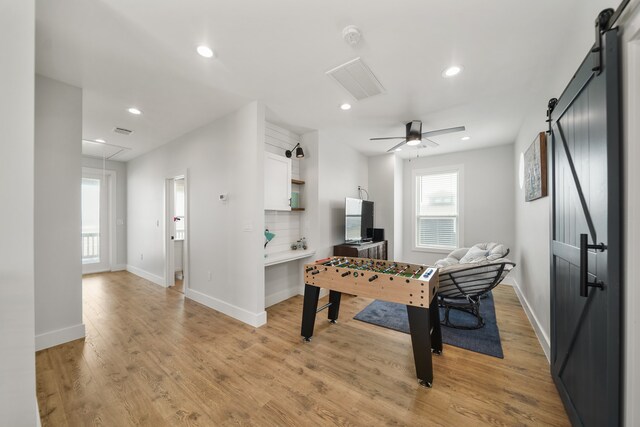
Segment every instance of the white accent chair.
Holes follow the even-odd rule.
[[[435,266],[439,268],[439,288],[438,293],[439,305],[445,309],[443,325],[460,329],[476,329],[484,327],[484,321],[480,314],[480,300],[500,283],[516,265],[506,258],[510,250],[503,245],[495,243],[480,243],[468,248],[459,248],[453,251],[446,257],[436,262]],[[470,326],[453,324],[449,317],[451,309],[463,311],[472,314],[477,320],[476,325]]]

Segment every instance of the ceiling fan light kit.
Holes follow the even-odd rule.
[[[437,136],[451,133],[464,131],[466,130],[465,126],[461,126],[430,131],[426,132],[422,132],[422,121],[417,120],[406,123],[406,135],[403,137],[386,137],[370,138],[370,140],[386,140],[401,139],[402,141],[389,149],[387,152],[401,151],[402,145],[416,146],[421,144],[423,139],[424,139],[427,144],[433,147],[439,146],[439,144],[429,139],[429,137]]]

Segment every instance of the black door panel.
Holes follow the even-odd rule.
[[[620,230],[619,113],[618,58],[617,29],[612,29],[603,34],[603,65],[600,72],[592,71],[594,51],[587,57],[550,114],[551,195],[552,199],[551,286],[551,368],[553,377],[573,425],[593,426],[618,425],[620,421],[620,240]],[[584,261],[581,257],[581,234],[586,235],[589,248]],[[601,287],[589,286],[581,294],[581,268],[588,284],[604,283]]]

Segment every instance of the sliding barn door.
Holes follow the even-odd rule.
[[[602,51],[590,53],[550,113],[552,202],[551,340],[552,374],[573,425],[612,426],[620,424],[620,358],[621,280],[621,221],[619,135],[618,31],[614,29],[602,34]]]

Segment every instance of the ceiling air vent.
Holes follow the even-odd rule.
[[[361,58],[357,58],[326,72],[327,75],[331,77],[357,100],[361,100],[373,96],[386,92],[384,88],[378,79],[362,60]]]
[[[113,129],[114,132],[120,134],[127,136],[131,134],[133,131],[128,129],[117,127]]]

